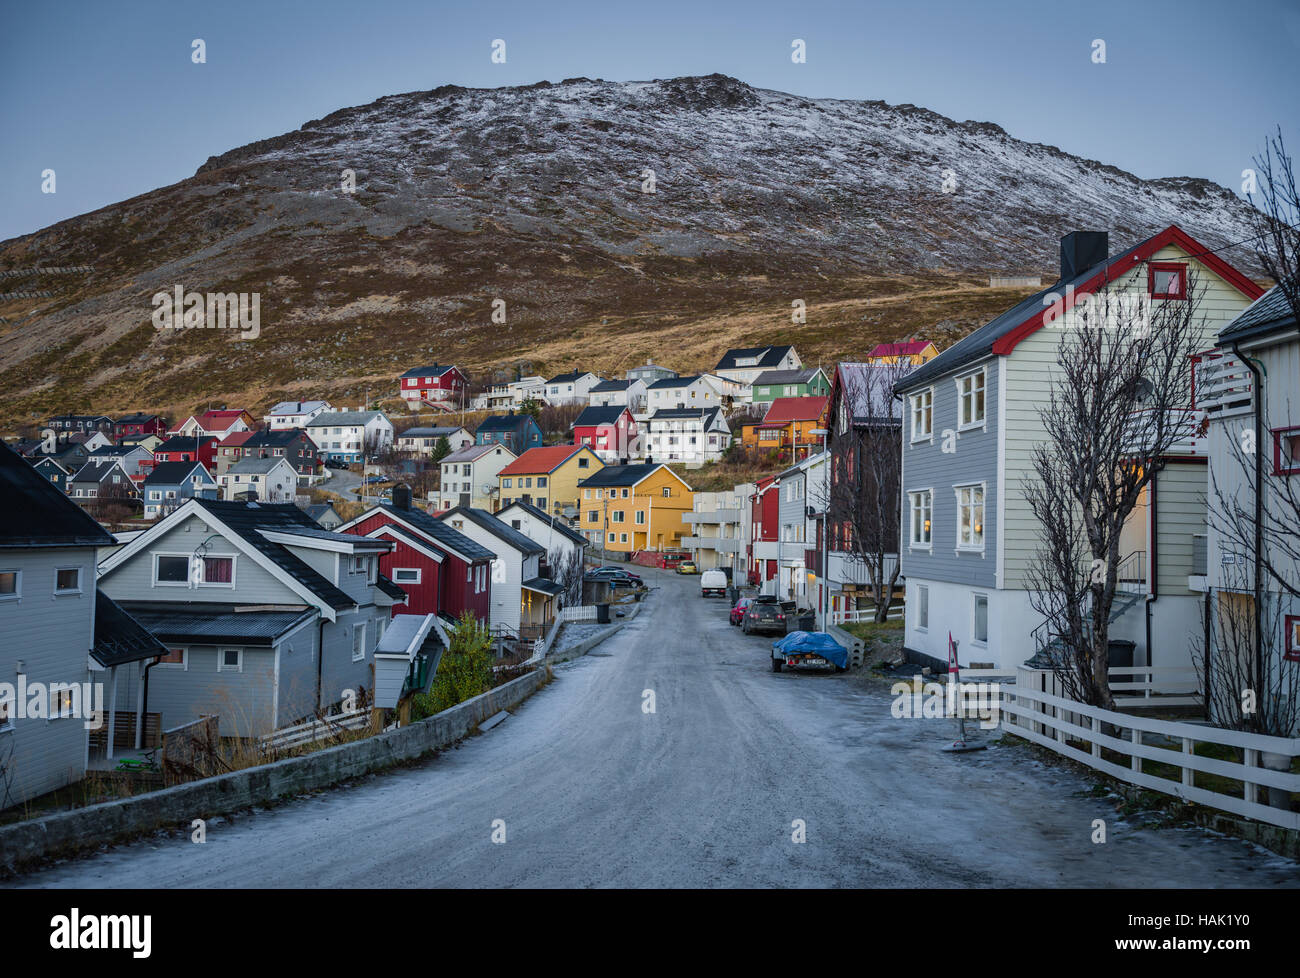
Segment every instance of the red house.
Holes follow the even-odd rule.
[[[605,463],[610,464],[630,459],[639,435],[638,426],[631,412],[626,406],[616,405],[590,406],[582,411],[573,423],[573,445],[578,446],[587,446]]]
[[[118,441],[125,437],[150,435],[155,434],[165,438],[167,430],[167,420],[159,415],[144,413],[134,413],[118,418],[113,425],[113,438]]]
[[[379,505],[340,527],[336,531],[394,542],[395,550],[380,557],[380,572],[407,592],[407,602],[393,606],[393,614],[439,614],[452,621],[468,610],[481,621],[489,621],[492,568],[495,554],[448,525],[411,506],[409,489],[404,491],[399,487],[394,493],[394,503]]]
[[[218,442],[216,436],[206,435],[201,437],[173,436],[157,446],[153,454],[152,463],[147,460],[141,462],[141,471],[151,471],[156,465],[168,462],[200,461],[210,472],[214,469]]]
[[[257,429],[258,422],[248,411],[241,409],[223,409],[206,410],[202,415],[188,417],[172,434],[191,436],[199,432],[223,438],[234,432]]]
[[[780,493],[776,476],[769,476],[756,481],[756,492],[750,495],[751,517],[751,535],[749,547],[749,582],[755,586],[778,575]]]
[[[467,375],[453,365],[435,365],[412,368],[399,377],[400,395],[406,401],[415,403],[426,402],[432,405],[449,409],[461,406],[468,380]]]

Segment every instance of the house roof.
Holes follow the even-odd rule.
[[[498,517],[504,519],[504,515],[513,509],[518,509],[530,514],[573,542],[583,546],[589,545],[589,541],[580,533],[572,529],[561,519],[557,519],[531,504],[521,501],[516,501],[503,508],[497,515]]]
[[[522,582],[522,588],[539,593],[542,593],[554,596],[561,594],[565,591],[563,586],[543,577],[536,577]]]
[[[206,431],[211,430],[226,430],[234,423],[242,418],[247,412],[242,409],[213,409],[205,412],[194,418],[199,427]]]
[[[336,516],[338,515],[332,503],[323,503],[319,504],[311,504],[301,507],[312,519],[318,522],[327,512],[334,511]]]
[[[1022,339],[1043,327],[1046,315],[1056,307],[1049,296],[1084,295],[1115,281],[1165,247],[1177,246],[1219,275],[1251,299],[1259,298],[1263,291],[1237,270],[1204,247],[1174,224],[1162,231],[1076,275],[1067,281],[1061,280],[1029,296],[908,374],[897,386],[898,391],[909,390],[993,355],[1008,355]]]
[[[71,477],[70,481],[76,483],[100,483],[114,471],[119,470],[126,474],[119,461],[115,459],[104,461],[88,461]]]
[[[1218,333],[1218,343],[1222,345],[1265,334],[1284,328],[1295,329],[1296,318],[1288,300],[1285,289],[1280,285],[1276,285]]]
[[[615,424],[622,415],[629,410],[625,405],[609,405],[607,406],[589,406],[584,408],[572,424],[573,428],[594,426],[604,424]]]
[[[930,345],[930,341],[917,340],[913,341],[879,344],[868,354],[869,358],[904,356],[919,355]]]
[[[590,388],[592,393],[611,392],[615,392],[628,390],[635,381],[631,380],[604,380]]]
[[[301,439],[312,440],[301,428],[271,429],[267,428],[255,432],[247,433],[249,437],[241,443],[247,448],[276,447],[283,447],[291,445]],[[237,446],[240,442],[231,442]],[[219,444],[226,445],[227,441]]]
[[[494,443],[479,445],[470,445],[448,454],[441,459],[442,464],[448,463],[471,462],[497,449],[507,452],[513,456],[513,452],[506,446]]]
[[[407,592],[402,588],[384,575],[380,574],[377,577],[377,585],[380,590],[396,601],[401,602],[407,598]],[[399,618],[410,616],[398,616]]]
[[[307,422],[306,427],[363,426],[376,418],[386,419],[382,412],[376,411],[335,411],[333,412],[324,412]]]
[[[512,431],[525,427],[529,422],[536,423],[528,414],[516,414],[512,412],[504,415],[493,415],[486,418],[477,426],[477,432]]]
[[[682,408],[665,408],[657,409],[650,417],[649,421],[693,418],[698,418],[705,422],[706,426],[713,421],[713,416],[719,413],[722,408],[716,407]]]
[[[582,487],[610,487],[633,486],[642,481],[658,469],[666,467],[661,463],[637,463],[625,465],[609,465],[578,483]]]
[[[0,443],[0,548],[112,546],[115,542],[112,536],[9,446]]]
[[[518,474],[548,473],[553,471],[573,456],[583,450],[583,446],[573,445],[558,445],[530,448],[497,472],[499,476],[510,476]]]
[[[176,435],[168,438],[154,449],[155,454],[174,452],[197,452],[203,444],[217,441],[216,436],[206,435],[200,437]]]
[[[497,555],[471,538],[447,524],[419,509],[398,509],[384,502],[378,508],[403,521],[428,538],[453,550],[471,561],[492,559]],[[394,530],[403,531],[404,527],[396,526]],[[361,519],[365,519],[364,513]]]
[[[356,601],[281,544],[269,540],[258,531],[264,529],[287,533],[297,530],[317,531],[321,528],[298,507],[292,503],[278,504],[212,500],[195,498],[192,503],[208,512],[234,533],[326,604],[337,610],[353,606]]]
[[[291,416],[308,413],[317,409],[328,407],[328,402],[321,400],[311,401],[288,401],[280,402],[273,406],[267,416]]]
[[[421,376],[440,377],[447,372],[451,370],[456,369],[454,365],[441,365],[436,364],[432,365],[413,368],[400,375],[399,379],[411,378]]]
[[[765,371],[754,380],[753,386],[780,384],[793,384],[808,383],[818,374],[823,372],[819,367],[814,368]]]
[[[590,371],[582,370],[573,370],[561,374],[551,378],[545,383],[549,384],[574,382],[590,373]]]
[[[714,370],[728,369],[752,369],[752,367],[776,367],[793,348],[789,345],[779,345],[753,348],[732,349],[727,351],[719,361]],[[737,360],[755,358],[759,362],[740,368]]]
[[[261,647],[273,647],[280,638],[302,623],[316,617],[316,609],[289,608],[243,611],[241,604],[169,601],[164,602],[123,601],[122,609],[159,640],[179,644],[207,644],[228,642]]]
[[[188,479],[195,469],[202,469],[205,476],[209,475],[205,467],[199,461],[162,462],[153,468],[144,481],[144,486],[173,485],[179,485]]]
[[[265,474],[282,465],[293,469],[292,465],[282,455],[263,458],[245,458],[230,466],[227,472],[233,474]]]
[[[826,396],[812,396],[810,397],[781,397],[774,399],[764,418],[764,424],[783,423],[802,421],[818,421],[823,415],[830,399]]]
[[[245,445],[249,440],[255,437],[259,433],[250,430],[230,433],[218,442],[218,447],[224,448],[229,447],[237,447]]]
[[[141,623],[101,590],[96,589],[96,597],[94,631],[94,643],[90,651],[96,662],[107,668],[125,663],[167,654],[169,650]]]
[[[412,427],[402,432],[396,437],[400,439],[410,437],[448,437],[463,429],[463,426],[442,426],[440,427]]]
[[[525,556],[545,554],[546,550],[530,538],[484,510],[458,506],[440,515],[438,519],[444,522],[453,517],[463,517],[473,522]]]
[[[143,424],[160,417],[159,415],[151,413],[137,412],[118,417],[116,421],[117,425],[134,424]]]
[[[675,388],[687,387],[692,384],[703,376],[702,374],[697,374],[686,376],[677,376],[660,379],[648,385],[648,389]]]

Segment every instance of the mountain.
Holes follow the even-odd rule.
[[[1012,138],[996,124],[954,121],[916,106],[798,97],[716,75],[624,83],[584,79],[500,89],[440,88],[378,99],[210,159],[189,179],[0,244],[0,288],[21,297],[0,299],[0,423],[65,411],[168,410],[181,416],[210,403],[262,407],[281,398],[325,396],[339,404],[394,393],[396,373],[427,361],[455,362],[480,374],[522,362],[545,374],[576,366],[618,371],[649,357],[684,370],[710,367],[728,346],[793,340],[806,360],[826,362],[914,332],[949,343],[1027,293],[987,287],[989,273],[1055,274],[1059,236],[1075,228],[1109,229],[1113,246],[1125,246],[1175,222],[1212,248],[1250,236],[1247,204],[1210,181],[1182,177],[1143,181],[1120,169]],[[231,330],[157,330],[151,297],[179,286],[192,291],[258,293],[261,325],[259,338],[242,340]],[[791,322],[795,300],[806,303],[807,323]],[[494,299],[504,301],[505,324],[492,321]],[[343,191],[344,170],[355,173],[355,192]],[[1240,249],[1228,257],[1255,271]]]

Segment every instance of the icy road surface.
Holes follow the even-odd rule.
[[[494,729],[423,763],[228,820],[210,820],[205,845],[174,832],[57,865],[19,880],[20,885],[84,887],[359,887],[1090,886],[1155,887],[1296,886],[1298,865],[1242,842],[1191,829],[1144,829],[1122,819],[1106,799],[1087,796],[1085,780],[1012,747],[953,757],[936,749],[952,734],[950,721],[892,719],[888,691],[850,675],[773,674],[767,658],[770,639],[744,636],[728,625],[723,601],[698,597],[698,578],[647,570],[647,582],[658,587],[640,616],[589,656],[556,668],[556,680]],[[1093,844],[1093,819],[1106,820],[1107,842]],[[642,712],[645,690],[654,692],[655,713]],[[493,843],[494,821],[504,821],[505,842]],[[806,825],[806,842],[793,842],[796,819]]]

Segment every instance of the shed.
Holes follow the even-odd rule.
[[[375,673],[374,708],[379,709],[395,709],[403,698],[413,693],[426,691],[436,671],[442,655],[449,644],[449,637],[436,614],[421,615],[399,615],[394,617],[374,650]]]

